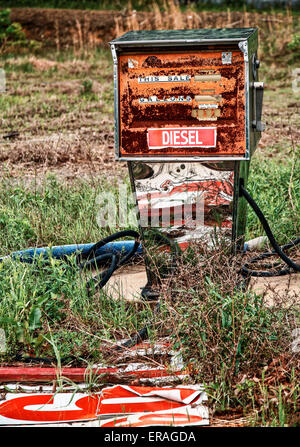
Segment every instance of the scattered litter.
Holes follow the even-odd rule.
[[[158,425],[186,426],[187,425],[209,425],[209,419],[208,408],[202,404],[207,400],[207,396],[201,385],[197,389],[181,387],[173,388],[155,388],[141,387],[119,386],[108,388],[103,390],[103,398],[100,405],[99,415],[121,414],[121,417],[115,417],[101,423],[101,427],[138,427]]]
[[[176,409],[176,412],[172,410],[146,413],[140,413],[117,419],[114,419],[101,424],[101,427],[138,427],[161,426],[188,426],[192,425],[196,426],[205,425],[209,425],[208,412],[207,408],[203,406],[199,406],[195,408],[189,406],[185,406]]]
[[[297,353],[300,352],[300,328],[297,328],[292,331],[292,337],[294,338],[291,344],[291,349],[293,353]]]
[[[6,335],[4,329],[0,328],[0,353],[2,353],[2,354],[6,352]]]
[[[266,236],[262,236],[255,238],[245,242],[244,247],[244,251],[251,251],[261,249],[267,243],[268,239]]]
[[[157,354],[163,355],[164,354],[174,355],[178,353],[170,349],[170,344],[166,339],[161,341],[155,343],[155,344],[145,341],[142,343],[138,344],[127,350],[124,350],[120,357],[127,356],[133,357],[138,356],[147,356]],[[121,346],[126,341],[125,339],[116,343]]]
[[[131,363],[122,366],[114,367],[98,367],[90,370],[83,368],[63,368],[59,370],[55,368],[35,367],[0,367],[0,382],[4,383],[11,382],[18,382],[29,383],[33,382],[40,383],[46,383],[55,380],[59,377],[71,380],[75,383],[84,382],[89,373],[96,377],[98,383],[114,383],[123,382],[127,383],[133,380],[147,379],[150,383],[153,379],[160,378],[169,383],[178,382],[178,378],[189,377],[188,371],[172,370],[163,366],[152,367],[144,363]]]
[[[78,420],[82,421],[95,419],[100,399],[100,395],[89,395],[80,393],[76,394],[72,393],[42,394],[12,394],[8,393],[5,397],[5,401],[0,404],[0,425],[30,425],[38,423],[57,422],[69,422]]]
[[[19,136],[19,132],[17,131],[13,131],[5,135],[3,135],[4,140],[5,139],[9,139]]]

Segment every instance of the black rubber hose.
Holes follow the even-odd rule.
[[[88,261],[91,259],[95,259],[95,255],[96,251],[108,243],[112,242],[118,239],[125,237],[135,237],[135,243],[133,247],[124,257],[120,259],[118,265],[122,265],[130,260],[136,252],[138,248],[140,243],[139,239],[140,237],[139,233],[133,230],[125,230],[113,234],[101,240],[93,245],[88,252],[84,255],[84,259]],[[79,255],[79,258],[83,260],[82,255]]]
[[[181,250],[177,243],[165,235],[161,233],[157,232],[152,233],[153,240],[155,240],[158,242],[162,242],[167,244],[170,246],[172,258],[170,273],[173,273],[176,267],[179,254],[181,253]],[[149,337],[149,327],[153,324],[151,322],[146,325],[134,335],[120,345],[119,344],[118,349],[129,348],[134,346]],[[160,310],[160,304],[159,299],[155,308],[154,313],[158,313]],[[147,295],[144,296],[144,290],[150,286],[146,285],[142,293],[142,298],[147,302]]]
[[[128,262],[135,254],[140,244],[139,237],[139,233],[133,230],[125,230],[113,234],[101,240],[93,245],[83,258],[86,259],[82,262],[83,257],[79,254],[77,261],[79,264],[79,269],[80,271],[88,267],[92,267],[98,265],[100,265],[109,260],[111,261],[110,267],[95,278],[87,283],[87,288],[89,295],[91,292],[90,284],[94,283],[94,289],[101,289],[109,280],[115,271],[121,266]],[[119,253],[109,252],[98,256],[94,256],[98,249],[111,242],[124,237],[135,237],[135,242],[131,250],[122,257]]]
[[[115,271],[121,266],[128,262],[135,254],[140,244],[139,240],[140,236],[139,233],[133,230],[125,230],[113,234],[94,244],[84,257],[85,260],[82,263],[82,256],[79,256],[78,261],[80,260],[79,267],[80,270],[100,264],[108,260],[112,261],[108,269],[101,273],[97,278],[94,278],[87,283],[88,294],[91,290],[90,284],[94,282],[94,290],[103,288]],[[120,258],[120,254],[109,253],[94,257],[97,250],[107,244],[123,237],[135,237],[135,242],[132,249],[127,254]],[[164,243],[170,246],[172,259],[170,273],[173,273],[176,267],[178,255],[180,254],[181,250],[177,243],[162,233],[156,232],[152,234],[153,240]],[[149,327],[152,323],[150,322],[130,338],[117,347],[117,349],[128,348],[132,347],[149,337]],[[149,288],[148,284],[143,290],[142,297],[146,302],[147,298],[145,294],[144,289]],[[154,310],[156,314],[160,309],[159,300]]]
[[[109,268],[103,272],[102,272],[96,277],[91,279],[86,285],[87,290],[89,295],[91,292],[91,287],[90,285],[94,284],[94,289],[100,289],[104,287],[118,267],[118,258],[115,254],[111,253],[107,253],[96,257],[90,260],[85,263],[82,263],[79,267],[82,271],[84,268],[91,267],[98,265],[104,262],[109,259],[112,261]]]
[[[284,250],[294,247],[300,243],[300,237],[283,246],[279,246],[263,213],[257,204],[245,188],[240,184],[240,195],[244,197],[255,213],[259,219],[274,250],[271,252],[267,252],[260,255],[251,259],[241,268],[241,273],[246,276],[262,276],[266,277],[275,276],[280,276],[290,274],[292,270],[300,273],[300,265],[296,263],[284,253]],[[282,269],[275,272],[261,271],[251,270],[248,268],[249,264],[254,264],[259,261],[275,255],[276,254],[287,264],[289,268]],[[264,268],[272,268],[277,267],[279,263],[269,264],[264,265]]]
[[[109,268],[102,272],[95,278],[89,281],[86,286],[89,295],[91,292],[91,285],[94,284],[93,291],[103,288],[117,269],[129,261],[134,255],[139,247],[140,243],[139,239],[140,237],[138,232],[131,230],[125,230],[113,234],[105,238],[94,244],[83,257],[82,254],[78,255],[77,260],[78,267],[80,272],[86,268],[102,265],[110,260],[110,264]],[[124,237],[135,237],[135,242],[131,250],[122,257],[120,253],[108,252],[98,256],[94,256],[98,249],[111,242]],[[52,363],[55,359],[39,357],[24,357],[20,355],[16,355],[16,361],[23,361],[27,363]],[[148,332],[146,326],[134,336],[126,342],[124,344],[125,347],[133,346],[141,339],[146,338]]]
[[[113,234],[105,238],[94,244],[88,252],[83,256],[79,255],[77,259],[78,267],[80,271],[88,267],[100,265],[109,260],[111,261],[109,268],[87,283],[87,288],[89,294],[91,290],[90,284],[94,282],[94,290],[103,288],[117,269],[129,261],[135,254],[140,244],[139,240],[140,236],[139,233],[133,230],[125,230]],[[118,253],[109,252],[98,256],[94,256],[98,249],[111,242],[124,237],[135,237],[135,242],[131,250],[126,254],[123,257]],[[177,258],[181,250],[177,243],[161,233],[156,232],[154,235],[154,239],[159,242],[167,243],[170,247],[172,256],[171,271],[173,273],[177,263]],[[117,349],[128,348],[132,347],[148,337],[149,331],[150,322],[126,341],[117,347]],[[30,362],[42,362],[51,363],[52,359],[36,357],[30,357],[26,358],[23,358],[23,361]],[[159,300],[154,311],[157,312],[160,310]],[[20,360],[21,356],[17,358]]]

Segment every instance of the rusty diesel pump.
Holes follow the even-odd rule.
[[[258,32],[256,28],[239,29],[212,29],[149,31],[132,31],[110,42],[114,65],[115,123],[115,137],[116,159],[127,161],[133,190],[136,196],[141,234],[146,228],[154,227],[184,248],[193,240],[204,239],[208,242],[218,232],[232,244],[234,250],[243,246],[246,221],[246,202],[240,193],[240,185],[246,186],[250,162],[264,127],[261,121],[263,90],[263,83],[258,81],[259,62],[257,58]]]

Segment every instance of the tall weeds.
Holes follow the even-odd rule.
[[[241,259],[234,257],[222,246],[212,250],[201,244],[197,244],[184,253],[178,264],[174,283],[163,281],[165,285],[163,298],[166,308],[167,316],[165,320],[175,344],[181,351],[187,363],[196,373],[198,380],[233,382],[240,374],[254,375],[276,358],[284,353],[290,353],[291,333],[299,322],[299,304],[296,306],[296,296],[287,303],[283,297],[275,294],[272,306],[266,306],[263,295],[257,295],[253,292],[245,290],[239,274]]]
[[[197,11],[192,6],[188,6],[184,12],[177,0],[164,0],[161,6],[154,0],[151,7],[151,11],[147,12],[138,12],[129,7],[126,14],[126,18],[121,15],[115,16],[115,24],[114,35],[117,37],[128,31],[137,30],[174,29],[222,28],[258,27],[261,41],[260,58],[270,59],[290,53],[287,46],[292,40],[294,34],[300,29],[299,18],[292,15],[290,8],[280,14],[272,12],[265,13],[249,12],[245,9],[242,11],[233,11],[229,8],[223,12],[217,12]]]

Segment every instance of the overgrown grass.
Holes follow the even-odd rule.
[[[238,275],[241,259],[233,259],[221,246],[213,253],[205,253],[204,247],[193,247],[180,262],[174,283],[165,282],[161,289],[162,302],[160,315],[154,315],[150,306],[113,300],[105,290],[88,296],[85,286],[86,276],[79,274],[74,258],[64,261],[52,260],[48,263],[41,259],[33,265],[8,260],[0,264],[0,327],[5,329],[8,350],[1,360],[11,362],[17,354],[52,357],[58,352],[63,364],[76,365],[107,360],[107,344],[128,336],[151,320],[155,324],[150,335],[154,341],[158,335],[170,336],[175,348],[180,348],[196,382],[205,381],[215,415],[227,414],[232,410],[248,416],[248,425],[296,425],[299,405],[299,357],[290,351],[291,331],[300,325],[298,306],[287,306],[280,296],[272,308],[265,307],[262,296],[237,289]],[[111,57],[109,51],[53,52],[40,59],[35,56],[1,58],[7,74],[9,93],[0,97],[2,109],[1,123],[3,132],[18,128],[22,138],[2,146],[0,155],[2,164],[0,211],[0,255],[28,247],[93,242],[119,229],[119,223],[111,227],[100,227],[97,222],[99,207],[97,198],[108,191],[118,200],[118,180],[129,184],[128,176],[112,171],[117,162],[107,165],[113,148],[112,85]],[[278,241],[284,243],[299,236],[300,220],[300,182],[297,103],[298,98],[291,90],[291,67],[273,68],[265,65],[261,77],[268,80],[265,102],[268,125],[267,136],[252,159],[248,189],[265,214]],[[263,231],[254,213],[249,209],[246,240],[262,235]],[[26,141],[25,137],[43,136],[59,131],[61,139],[52,144],[45,139],[41,142]],[[70,130],[75,136],[68,145],[64,138]],[[64,172],[73,169],[70,176]]]
[[[292,331],[300,325],[300,309],[296,291],[294,298],[287,301],[285,295],[274,294],[273,304],[267,306],[263,296],[243,288],[240,281],[239,270],[241,259],[232,257],[227,248],[208,249],[195,243],[185,252],[177,267],[173,280],[169,280],[164,290],[163,299],[167,315],[165,321],[176,348],[183,354],[184,360],[196,382],[205,384],[210,397],[211,406],[214,415],[231,414],[237,417],[246,417],[248,425],[259,425],[282,426],[299,424],[297,413],[299,407],[300,391],[298,380],[300,371],[299,354],[291,351]]]
[[[207,365],[209,355],[213,355],[211,363],[215,369],[210,374],[218,375],[225,366],[233,373],[242,371],[259,358],[258,352],[267,358],[267,345],[260,346],[258,340],[266,343],[265,335],[274,341],[272,354],[283,348],[277,341],[284,339],[276,333],[276,326],[283,330],[286,315],[284,311],[272,314],[263,306],[261,297],[235,290],[238,268],[236,263],[231,272],[229,292],[224,291],[225,279],[220,275],[206,276],[202,266],[203,254],[195,253],[191,256],[193,263],[187,267],[190,272],[192,267],[204,275],[196,288],[182,289],[176,311],[179,318],[176,324],[180,340],[186,348],[186,358],[196,351],[201,357],[201,364]],[[76,337],[61,321],[65,316],[66,308],[72,309],[90,328],[101,321],[100,338],[108,338],[110,330],[118,332],[118,328],[137,325],[132,323],[132,319],[141,322],[144,318],[136,316],[134,306],[131,314],[127,314],[122,304],[116,304],[102,297],[91,301],[84,288],[75,266],[56,261],[44,266],[41,261],[37,266],[11,262],[1,264],[2,322],[15,341],[9,344],[14,347],[23,342],[23,348],[28,350],[30,334],[36,334],[30,348],[37,355],[40,349],[39,342],[44,343],[43,335],[45,327],[39,323],[43,316],[57,328],[54,334],[54,340],[61,340],[59,345],[63,352],[71,350],[69,342],[62,341],[69,338],[71,332]],[[27,184],[4,177],[1,182],[0,225],[1,252],[4,256],[12,251],[29,247],[93,242],[117,230],[119,226],[100,228],[97,223],[97,216],[104,204],[96,199],[109,190],[118,204],[118,189],[102,179],[82,180],[66,183],[50,175],[38,184],[33,181]],[[300,195],[299,190],[299,170],[295,168],[295,177],[291,178],[291,169],[288,165],[281,169],[273,161],[254,167],[249,189],[263,208],[276,236],[283,242],[295,238],[299,224]],[[262,235],[261,229],[255,216],[249,212],[248,234],[252,237]],[[222,343],[227,354],[215,353],[208,338]],[[207,335],[206,313],[211,315],[213,331]],[[292,184],[293,206],[288,201],[288,191]],[[225,263],[228,253],[223,259],[216,261],[217,268]],[[210,301],[205,301],[201,295],[201,287]],[[236,326],[233,330],[232,313],[234,309]],[[175,287],[180,289],[180,274]],[[74,346],[81,341],[82,334],[78,334],[78,339]],[[282,202],[283,191],[287,198]],[[235,329],[236,339],[232,336]],[[259,339],[253,338],[254,332]],[[90,334],[96,333],[90,329]]]
[[[8,177],[1,179],[2,191],[0,205],[0,226],[1,254],[31,246],[42,246],[92,242],[100,239],[107,234],[108,229],[102,228],[97,225],[97,216],[101,209],[100,197],[108,190],[117,194],[117,187],[114,188],[104,180],[92,183],[86,180],[74,182],[70,185],[59,181],[53,176],[49,175],[41,184],[37,185],[33,180],[26,185],[21,180],[17,183]]]
[[[299,237],[300,221],[300,166],[299,149],[293,153],[291,150],[289,159],[269,158],[256,157],[254,154],[251,166],[248,188],[249,192],[256,201],[265,215],[276,238],[281,245]],[[264,231],[256,215],[249,206],[248,217],[246,239],[251,239],[259,236],[264,235]]]
[[[2,255],[14,250],[18,250],[30,246],[57,245],[64,244],[94,242],[118,227],[104,228],[98,227],[97,217],[101,209],[101,197],[108,192],[118,201],[118,188],[116,179],[114,186],[102,177],[93,176],[89,179],[80,179],[67,183],[57,178],[52,174],[48,174],[44,180],[34,178],[29,181],[15,180],[7,175],[2,178],[0,184],[2,190],[0,205],[0,248]],[[259,157],[254,156],[249,180],[248,189],[261,208],[269,222],[273,232],[278,241],[283,244],[297,237],[300,225],[300,178],[299,159],[296,155],[289,160],[279,163],[277,159],[271,159],[263,160]],[[246,239],[254,238],[264,234],[259,220],[249,207]],[[129,178],[125,179],[129,191]]]
[[[151,309],[146,305],[129,304],[122,300],[113,300],[109,291],[88,294],[85,284],[89,277],[79,271],[74,259],[70,258],[68,262],[51,259],[50,263],[42,259],[32,264],[9,260],[0,263],[0,327],[6,331],[8,348],[4,359],[13,359],[18,354],[53,357],[53,348],[47,341],[49,334],[48,323],[51,329],[53,340],[63,360],[70,356],[75,361],[102,360],[101,345],[103,341],[125,338],[139,330],[151,314]],[[2,179],[3,191],[0,208],[0,237],[2,254],[29,247],[94,242],[119,229],[117,220],[115,227],[99,227],[97,220],[99,214],[103,213],[104,201],[101,196],[108,191],[118,200],[118,188],[102,178],[98,181],[80,180],[68,184],[50,175],[38,185],[33,182],[25,184],[21,181],[16,183],[7,177]]]
[[[103,361],[104,343],[110,342],[112,346],[117,340],[125,338],[138,331],[151,314],[151,309],[147,304],[143,305],[131,304],[124,301],[112,299],[108,291],[103,290],[98,293],[88,293],[86,285],[89,275],[80,274],[74,257],[67,262],[53,259],[47,260],[41,258],[32,264],[8,260],[0,264],[0,325],[5,331],[7,338],[7,351],[1,359],[13,361],[19,355],[26,357],[31,356],[40,356],[56,360],[53,345],[49,343],[50,335],[63,363],[84,364],[90,361]]]

